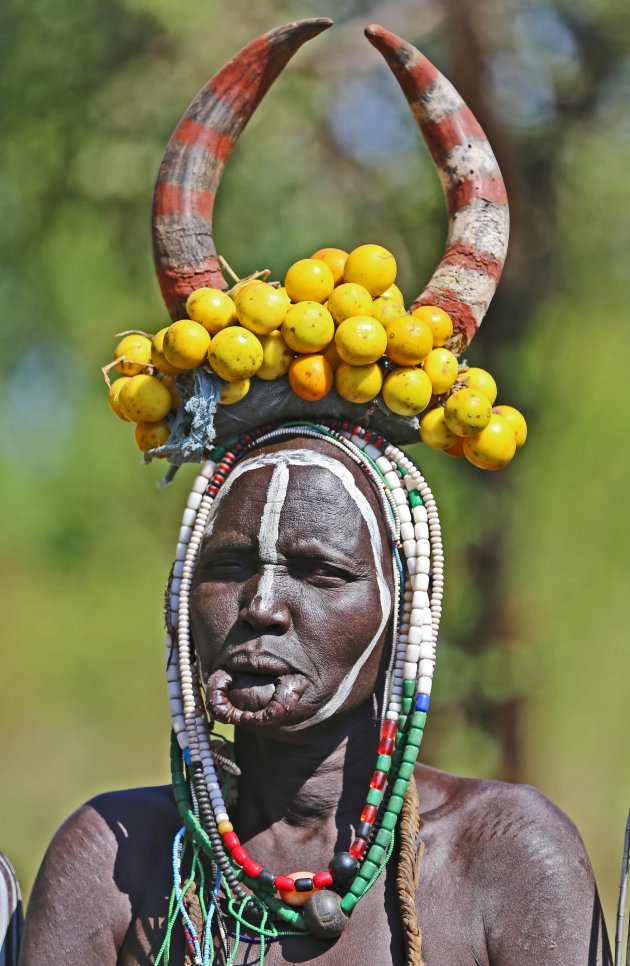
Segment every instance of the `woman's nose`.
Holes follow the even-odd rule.
[[[286,596],[282,591],[283,580],[276,565],[265,564],[262,569],[262,573],[252,580],[251,598],[247,599],[240,611],[239,616],[254,629],[261,630],[265,629],[275,633],[284,633],[291,625],[291,614],[286,601]]]

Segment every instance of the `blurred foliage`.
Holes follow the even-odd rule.
[[[0,146],[0,306],[3,322],[0,502],[4,511],[2,606],[6,643],[0,680],[4,777],[0,802],[0,840],[28,890],[46,843],[65,813],[102,788],[167,781],[168,721],[162,681],[161,597],[191,471],[186,468],[166,493],[155,488],[162,467],[143,468],[130,433],[108,410],[98,367],[110,359],[116,331],[159,328],[166,318],[150,263],[149,214],[153,182],[166,141],[191,96],[231,54],[260,31],[298,16],[331,14],[339,25],[299,53],[245,131],[224,178],[214,220],[221,251],[240,274],[268,266],[278,278],[294,260],[327,243],[348,248],[367,240],[379,241],[397,253],[402,289],[410,299],[433,270],[443,245],[445,214],[439,184],[399,89],[360,32],[365,23],[378,19],[419,45],[453,79],[487,128],[506,176],[515,223],[505,278],[469,359],[494,371],[504,400],[523,407],[531,426],[531,440],[513,467],[496,476],[415,448],[442,506],[449,576],[435,704],[423,759],[457,773],[531,781],[569,813],[582,831],[596,868],[611,925],[630,776],[623,737],[629,730],[626,563],[630,518],[626,494],[630,461],[624,433],[630,412],[623,369],[627,348],[630,127],[627,110],[630,69],[630,10],[611,0],[539,0],[282,2],[177,4],[174,0],[89,0],[74,6],[61,0],[5,1],[0,15],[2,142]]]

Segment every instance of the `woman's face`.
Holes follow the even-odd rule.
[[[219,721],[253,727],[266,726],[292,732],[326,721],[365,702],[375,690],[393,604],[390,549],[377,499],[360,469],[326,442],[294,440],[289,443],[260,450],[235,468],[216,503],[201,547],[191,595],[191,623],[210,711]]]

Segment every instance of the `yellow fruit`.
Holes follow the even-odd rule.
[[[213,337],[208,350],[208,360],[213,370],[223,379],[229,382],[233,382],[250,377],[256,373],[262,364],[263,360],[263,349],[260,341],[253,333],[239,326],[233,326],[222,330]]]
[[[337,349],[335,341],[333,339],[323,351],[322,353],[329,363],[334,371],[336,371],[342,361]]]
[[[186,302],[186,309],[190,319],[202,324],[211,335],[228,326],[236,323],[236,309],[233,300],[224,292],[218,289],[206,287],[201,287],[191,293]]]
[[[479,468],[489,470],[500,469],[509,463],[514,456],[516,449],[516,445],[514,431],[512,426],[505,417],[499,414],[492,414],[490,421],[486,427],[477,435],[464,438],[463,443],[464,454],[469,461]]]
[[[457,441],[454,445],[447,448],[444,451],[446,454],[454,458],[460,458],[464,457],[464,452],[463,445],[464,439],[458,436]]]
[[[283,376],[287,373],[294,356],[293,351],[288,347],[279,331],[274,331],[268,335],[259,337],[263,352],[263,362],[255,375],[264,380],[274,380]]]
[[[446,401],[444,409],[446,425],[456,436],[465,437],[475,435],[485,428],[491,420],[492,408],[489,400],[481,391],[469,388],[462,388],[452,393]]]
[[[210,343],[210,335],[202,325],[192,320],[179,320],[169,326],[163,338],[163,353],[170,364],[181,370],[188,370],[198,367],[205,359]]]
[[[404,297],[400,289],[397,285],[393,284],[389,286],[389,288],[384,291],[380,297],[391,300],[400,304],[404,306]]]
[[[313,301],[321,303],[325,302],[333,291],[335,284],[333,273],[326,263],[318,259],[300,259],[290,267],[285,278],[285,288],[292,302]]]
[[[445,450],[458,444],[458,437],[452,433],[446,424],[444,416],[444,409],[441,407],[436,407],[425,414],[420,423],[420,437],[423,442],[432,449],[441,450]]]
[[[170,375],[165,375],[162,380],[162,382],[168,389],[171,396],[171,411],[176,412],[180,405],[181,401],[174,378]]]
[[[477,390],[485,395],[492,406],[495,402],[497,394],[497,386],[495,381],[491,374],[485,370],[477,367],[472,367],[465,373],[466,379],[466,387]]]
[[[516,447],[519,448],[525,443],[527,436],[527,424],[523,415],[514,407],[507,405],[500,405],[493,408],[493,413],[500,415],[511,425],[514,431]]]
[[[355,366],[342,362],[337,369],[335,375],[335,387],[340,396],[353,403],[364,403],[372,401],[378,394],[382,388],[383,376],[381,369],[377,363]]]
[[[291,301],[285,287],[281,287],[277,289],[284,297],[286,301],[287,309],[291,306]]]
[[[420,368],[405,367],[396,369],[387,375],[383,383],[382,394],[383,400],[388,408],[398,415],[409,417],[417,414],[426,408],[432,395],[432,388],[430,380]]]
[[[164,445],[168,440],[170,433],[170,429],[165,421],[157,422],[141,422],[137,424],[134,433],[134,437],[139,449],[143,452]]]
[[[351,365],[365,365],[376,362],[384,354],[387,344],[387,337],[386,332],[382,325],[370,316],[357,316],[343,321],[336,330],[335,341],[339,355],[343,360]]]
[[[424,360],[423,367],[425,372],[431,380],[434,394],[440,394],[445,392],[453,386],[458,376],[458,362],[456,356],[448,350],[443,348],[436,348],[431,351]]]
[[[444,345],[452,335],[453,329],[453,325],[450,316],[439,307],[423,305],[413,310],[412,314],[426,322],[431,328],[433,335],[433,342],[435,347],[440,347]]]
[[[353,283],[345,283],[338,286],[329,297],[327,307],[337,326],[346,319],[355,316],[371,316],[373,312],[373,303],[371,295],[364,286]]]
[[[331,390],[334,380],[333,371],[329,363],[322,354],[310,354],[297,356],[293,361],[289,369],[289,381],[292,389],[300,397],[309,401],[316,401],[323,398]]]
[[[391,253],[380,245],[368,244],[357,247],[349,254],[345,264],[344,277],[347,282],[354,282],[363,285],[369,292],[372,297],[379,296],[389,288],[395,281],[397,270],[395,258]]]
[[[325,348],[334,337],[335,328],[331,314],[324,306],[315,301],[303,301],[292,306],[286,314],[281,331],[285,342],[294,352],[305,353],[316,353]]]
[[[236,307],[239,301],[246,289],[250,286],[254,286],[266,284],[262,279],[246,279],[235,284],[231,291],[231,297]]]
[[[148,367],[151,363],[151,341],[147,337],[137,334],[132,334],[124,337],[117,345],[112,359],[116,359],[124,355],[126,361],[116,364],[115,369],[123,375],[129,377],[148,372]]]
[[[219,401],[223,405],[231,405],[237,403],[247,395],[250,387],[250,378],[245,378],[228,383],[222,390]]]
[[[323,261],[330,269],[333,275],[335,286],[339,284],[343,279],[344,268],[348,253],[341,249],[328,247],[321,249],[314,253],[311,258]]]
[[[388,322],[386,326],[387,344],[386,353],[389,359],[401,366],[412,366],[416,365],[426,358],[433,348],[432,334],[429,326],[421,320],[408,315],[402,315]]]
[[[391,298],[387,299],[382,296],[373,301],[373,309],[372,314],[385,328],[387,324],[395,319],[405,316],[405,310],[403,304]]]
[[[170,375],[175,375],[183,371],[183,370],[172,365],[166,358],[163,352],[163,343],[165,334],[168,328],[168,326],[159,330],[154,336],[152,340],[151,357],[152,364],[161,372]]]
[[[118,417],[124,421],[130,421],[128,417],[122,411],[118,397],[121,390],[130,377],[125,377],[123,376],[111,384],[108,394],[108,402],[111,409]]]
[[[257,335],[267,335],[280,327],[286,315],[288,306],[286,296],[279,289],[266,284],[252,286],[248,286],[243,292],[236,307],[237,318],[242,326]]]
[[[121,389],[118,402],[123,412],[132,422],[155,423],[163,420],[170,410],[171,406],[171,396],[169,391],[162,381],[153,376],[145,374],[139,374],[129,379]]]

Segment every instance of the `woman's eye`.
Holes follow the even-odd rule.
[[[218,558],[210,559],[200,562],[200,570],[206,580],[246,580],[253,572],[253,566],[247,561],[242,559]]]
[[[299,579],[318,586],[327,587],[333,587],[342,586],[352,580],[351,575],[340,569],[324,563],[312,561],[301,561],[297,562],[293,562],[290,566],[291,575]]]

